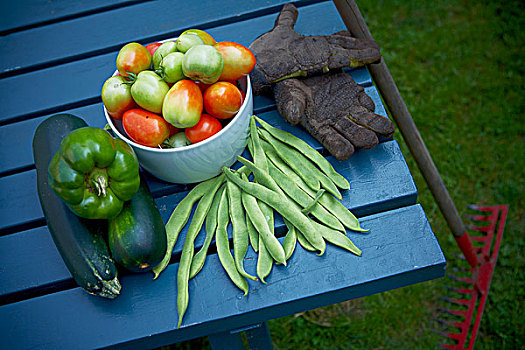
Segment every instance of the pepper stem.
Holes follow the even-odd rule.
[[[107,192],[106,191],[107,186],[107,182],[104,176],[100,175],[95,179],[94,184],[97,192],[97,196],[101,196],[106,197]]]

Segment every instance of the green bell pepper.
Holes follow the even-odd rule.
[[[116,217],[122,209],[124,202],[130,200],[137,191],[140,185],[139,168],[138,160],[132,148],[126,143],[119,139],[115,139],[102,129],[94,127],[85,127],[75,130],[68,134],[62,141],[59,149],[50,162],[48,169],[48,182],[53,190],[67,205],[78,216],[89,219],[108,219]]]

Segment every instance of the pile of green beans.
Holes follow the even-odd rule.
[[[180,327],[189,302],[189,280],[197,275],[203,268],[208,250],[214,238],[219,260],[230,280],[246,295],[249,290],[248,279],[266,283],[265,279],[271,272],[274,263],[285,265],[299,243],[305,250],[324,254],[327,242],[360,256],[361,252],[346,235],[346,229],[363,232],[369,231],[360,227],[358,219],[338,200],[343,198],[339,190],[349,189],[349,182],[334,170],[332,166],[324,157],[302,140],[253,116],[250,122],[250,135],[248,139],[248,148],[252,157],[251,161],[240,156],[236,157],[244,166],[234,171],[224,166],[222,174],[201,183],[194,187],[176,207],[166,225],[168,240],[168,250],[162,262],[153,269],[155,279],[168,265],[179,234],[189,220],[193,207],[197,205],[186,235],[177,273],[177,307]],[[258,254],[256,277],[245,271],[244,262],[249,246]],[[274,235],[274,212],[280,213],[288,230],[282,242]],[[195,253],[194,241],[204,225],[206,237],[203,246]],[[232,248],[227,234],[230,223],[232,228]]]

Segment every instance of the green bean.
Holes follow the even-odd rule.
[[[297,241],[299,242],[299,243],[305,250],[314,252],[316,250],[308,241],[302,232],[298,230],[296,230]]]
[[[173,249],[181,230],[186,224],[190,216],[194,204],[212,188],[216,185],[217,182],[222,183],[225,179],[222,173],[218,176],[200,183],[196,186],[181,200],[172,213],[166,225],[167,243],[167,250],[163,259],[153,270],[155,280],[158,277],[162,271],[166,268],[170,261]]]
[[[189,294],[188,285],[191,266],[194,253],[194,242],[201,229],[206,216],[210,208],[216,192],[222,183],[215,180],[215,185],[210,188],[209,192],[204,195],[198,204],[187,232],[179,264],[177,276],[177,308],[179,316],[179,319],[177,328],[179,328],[188,305],[189,299]]]
[[[330,163],[317,151],[301,139],[283,130],[274,127],[267,123],[263,120],[255,116],[254,117],[261,125],[261,126],[277,139],[293,147],[303,154],[318,166],[339,188],[346,189],[350,188],[348,181],[334,169]]]
[[[222,167],[223,171],[227,178],[235,182],[242,190],[257,198],[268,204],[278,212],[285,218],[291,222],[293,226],[300,230],[307,235],[309,242],[319,251],[319,255],[323,254],[325,250],[325,242],[320,233],[315,230],[311,223],[310,219],[301,213],[300,209],[289,199],[259,184],[242,180],[234,175],[227,167]]]
[[[344,227],[338,219],[337,217],[332,214],[321,205],[316,203],[314,198],[312,204],[312,198],[308,193],[304,191],[293,181],[278,169],[271,163],[269,164],[270,176],[274,178],[276,182],[278,182],[287,195],[291,197],[295,201],[305,209],[312,205],[311,214],[321,222],[330,227],[337,230],[344,231]],[[319,198],[322,197],[322,192]],[[308,214],[302,212],[306,215]]]
[[[358,220],[342,203],[332,196],[328,194],[325,194],[320,197],[319,202],[330,212],[347,228],[354,231],[365,232],[370,230],[361,228]],[[288,166],[274,154],[266,152],[267,155],[272,164],[280,170],[296,184],[311,196],[315,196],[315,192]]]
[[[245,215],[246,225],[247,227],[250,243],[255,252],[259,252],[259,235],[253,224],[250,220],[246,213]]]
[[[276,192],[282,196],[286,196],[303,207],[303,208],[311,204],[312,198],[281,172],[270,163],[268,165],[273,172],[270,174],[259,168],[249,161],[238,155],[237,159],[251,170],[254,174],[259,183]],[[312,210],[312,214],[320,221],[333,228],[339,230],[344,231],[344,228],[338,219],[331,214],[323,207],[314,203]]]
[[[303,174],[307,172],[313,176],[320,184],[320,185],[339,199],[341,199],[342,195],[332,180],[322,172],[307,158],[295,149],[287,145],[276,139],[269,133],[265,130],[261,128],[260,132],[264,139],[272,145],[277,152],[287,162],[297,173],[297,169],[302,169]],[[312,187],[315,191],[319,190],[319,187]],[[306,181],[305,182],[310,185],[312,181]],[[298,174],[302,177],[300,173]]]
[[[288,229],[288,230],[283,241],[283,248],[285,252],[285,257],[287,261],[290,258],[294,251],[296,246],[297,239],[297,235],[295,227],[287,220],[285,218],[284,221]]]
[[[262,283],[266,283],[265,278],[269,275],[272,270],[273,264],[273,259],[265,245],[263,239],[256,229],[246,212],[246,222],[250,232],[251,231],[251,235],[254,236],[252,246],[257,245],[258,252],[257,257],[257,275]],[[264,202],[257,200],[257,204],[261,210],[265,218],[271,233],[274,234],[273,209]],[[253,139],[248,143],[248,147],[253,158],[263,165],[267,165],[267,161],[264,152],[254,152]],[[242,179],[248,181],[248,177],[245,175],[241,175]],[[255,136],[258,140],[257,130],[255,130]],[[250,169],[244,165],[243,167]],[[251,121],[249,126],[252,126]],[[257,240],[254,240],[256,236]]]
[[[263,143],[261,139],[261,144],[266,152],[265,144],[273,148],[276,153],[306,182],[309,186],[315,190],[320,190],[320,181],[315,175],[310,167],[305,166],[298,161],[295,161],[294,157],[295,157],[290,147],[279,147],[276,140],[267,133],[262,132],[265,130],[259,130],[260,135],[267,141]]]
[[[229,203],[229,213],[232,224],[233,245],[235,262],[237,269],[241,275],[252,280],[257,281],[257,278],[251,275],[246,272],[243,265],[244,259],[248,249],[249,241],[245,218],[245,214],[243,208],[240,188],[231,181],[227,181],[227,188]]]
[[[249,176],[251,172],[247,167],[243,166],[236,170],[236,173],[241,174],[241,175],[244,174],[247,176]]]
[[[238,271],[233,257],[230,250],[227,231],[227,227],[229,222],[229,218],[228,197],[226,191],[223,191],[218,210],[218,220],[216,232],[216,244],[218,256],[222,266],[234,284],[244,292],[246,296],[248,292],[248,284],[246,280]]]
[[[261,235],[259,235],[259,251],[257,263],[257,274],[262,283],[268,283],[264,280],[270,273],[272,269],[274,260],[270,254],[265,246]]]
[[[345,227],[351,230],[361,232],[367,232],[371,229],[365,229],[361,227],[358,220],[349,209],[346,208],[342,203],[332,196],[325,194],[320,197],[320,203],[326,208],[332,212],[342,223]]]
[[[204,265],[207,254],[207,252],[215,234],[217,223],[217,216],[218,208],[222,194],[226,187],[222,186],[217,192],[214,198],[211,206],[208,212],[205,223],[205,227],[206,235],[204,243],[200,250],[193,256],[190,272],[190,279],[194,278],[201,270]]]
[[[250,123],[250,135],[252,143],[252,147],[250,150],[253,159],[253,163],[264,170],[268,170],[267,160],[263,149],[261,145],[255,121],[255,116],[252,116]]]
[[[320,189],[316,194],[314,198],[312,199],[310,203],[305,206],[302,210],[302,212],[306,215],[308,215],[316,205],[319,201],[320,197],[327,191],[324,189]]]
[[[281,188],[273,178],[269,175],[268,171],[266,171],[241,156],[237,156],[237,160],[243,164],[248,168],[249,168],[254,175],[257,182],[282,196],[285,196],[285,194]]]
[[[254,115],[252,116],[250,122],[250,131],[251,143],[249,143],[249,149],[255,164],[263,169],[268,169],[268,161],[266,158],[264,151],[261,146]],[[260,278],[263,278],[263,283],[265,277],[268,276],[272,269],[273,265],[273,260],[265,245],[263,239],[259,236],[259,245],[261,248],[258,256],[257,267],[257,273]],[[272,208],[265,203],[259,200],[257,200],[259,207],[267,222],[269,228],[272,235],[274,235],[274,213]],[[254,181],[259,182],[257,178]],[[249,220],[252,225],[251,220]]]
[[[313,224],[321,233],[324,239],[330,243],[345,249],[355,254],[356,255],[361,256],[361,250],[343,233],[322,225],[314,221]]]
[[[267,221],[259,207],[257,199],[246,191],[242,191],[242,202],[250,220],[259,233],[259,235],[263,242],[265,247],[276,262],[286,265],[285,253],[282,246],[275,236],[271,232]],[[238,179],[240,182],[245,183],[245,181]],[[259,244],[259,248],[261,251],[261,247]]]

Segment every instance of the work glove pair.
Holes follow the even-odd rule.
[[[375,108],[374,102],[352,78],[340,69],[347,67],[357,67],[378,61],[381,57],[376,42],[352,38],[348,32],[340,32],[326,36],[302,36],[293,29],[299,13],[294,5],[287,4],[283,8],[276,21],[273,29],[256,39],[250,46],[257,59],[257,64],[251,75],[253,89],[255,94],[267,94],[273,92],[278,110],[287,121],[293,124],[300,124],[334,156],[341,160],[347,159],[359,148],[368,149],[378,144],[378,134],[390,137],[394,132],[394,126],[390,120],[373,112]]]

